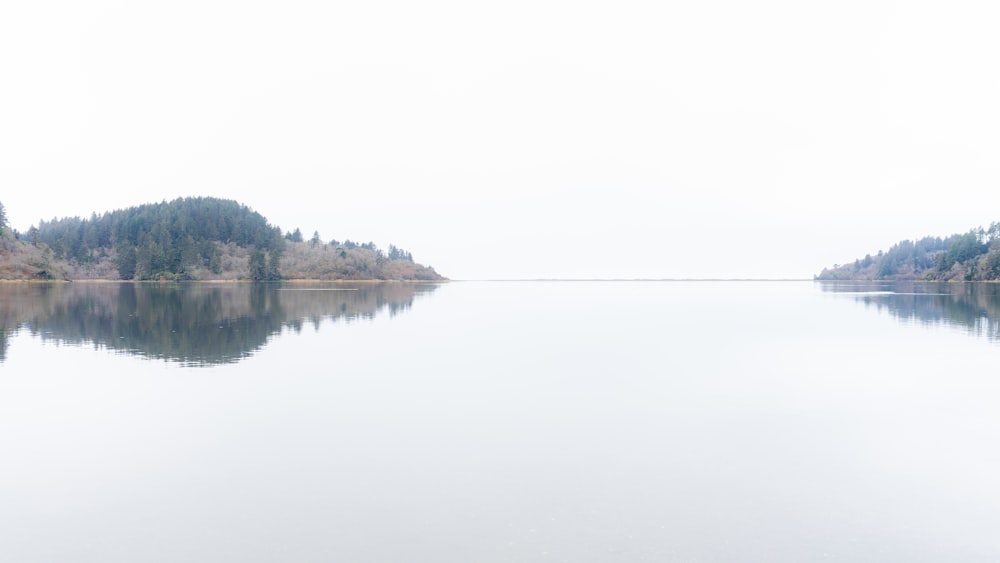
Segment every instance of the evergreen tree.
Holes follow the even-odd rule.
[[[118,247],[118,255],[116,261],[118,272],[121,279],[126,280],[130,280],[134,278],[136,273],[136,263],[137,259],[135,247],[127,243]]]
[[[249,271],[251,280],[256,282],[260,281],[264,281],[268,278],[265,255],[261,250],[254,250],[249,257],[248,262]]]
[[[266,275],[268,280],[281,280],[280,267],[280,259],[282,253],[280,249],[275,249],[270,252],[267,261]]]

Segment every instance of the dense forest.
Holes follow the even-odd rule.
[[[387,254],[372,243],[322,241],[317,231],[309,241],[304,241],[300,229],[285,233],[259,213],[235,201],[198,196],[142,205],[91,216],[87,218],[73,217],[40,222],[25,233],[15,233],[8,228],[4,208],[0,203],[0,279],[101,279],[124,280],[233,280],[272,281],[286,279],[388,279],[443,280],[432,268],[414,263],[412,254],[391,244]]]
[[[916,241],[904,240],[894,245],[887,251],[857,259],[852,264],[836,264],[814,277],[819,280],[916,280],[939,281],[983,281],[1000,280],[1000,223],[993,222],[988,229],[976,228],[964,234],[954,234],[945,238],[927,237]]]

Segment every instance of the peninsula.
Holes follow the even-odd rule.
[[[208,197],[195,197],[141,205],[84,218],[74,217],[42,221],[22,234],[8,227],[5,208],[0,203],[0,280],[159,280],[163,281],[212,280],[228,281],[331,280],[377,280],[440,281],[445,279],[432,268],[415,262],[411,253],[391,244],[386,252],[371,242],[322,240],[317,231],[307,240],[298,228],[286,232],[268,222],[264,216],[235,201]]]
[[[818,280],[915,280],[938,281],[989,281],[1000,280],[1000,223],[993,222],[987,230],[980,227],[963,234],[954,234],[944,238],[926,237],[916,241],[904,240],[894,245],[886,251],[856,259],[851,263],[825,268],[814,278]]]

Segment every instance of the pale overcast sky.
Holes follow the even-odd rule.
[[[80,215],[182,196],[203,195],[239,199],[281,227],[329,238],[395,243],[454,279],[562,277],[810,277],[823,267],[883,249],[900,239],[959,232],[1000,219],[1000,32],[1000,8],[993,2],[840,1],[566,2],[229,2],[202,0],[194,2],[5,2],[0,10],[0,196],[14,227],[23,230],[45,217]]]

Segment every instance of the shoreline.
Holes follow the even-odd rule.
[[[57,280],[31,279],[0,279],[0,284],[18,284],[22,283],[37,284],[61,284],[66,283],[89,284],[119,284],[123,283],[140,284],[185,284],[189,283],[206,284],[255,284],[270,285],[293,284],[322,283],[330,284],[383,283],[445,283],[452,280],[393,280],[371,279],[351,280],[341,279],[335,280],[313,279],[294,279],[259,282],[235,279],[213,280],[184,280],[180,281],[168,280],[129,280],[95,279]]]

